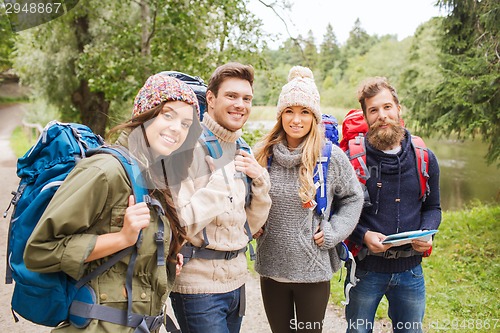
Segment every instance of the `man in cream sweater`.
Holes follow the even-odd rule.
[[[251,111],[254,73],[252,66],[235,63],[228,63],[217,68],[210,78],[207,90],[207,111],[204,116],[203,124],[217,139],[222,149],[222,156],[215,160],[209,157],[203,146],[195,150],[194,160],[189,171],[190,176],[181,186],[178,196],[178,212],[186,227],[188,243],[183,249],[185,263],[181,273],[177,278],[171,297],[173,308],[182,332],[213,333],[226,332],[235,333],[239,332],[245,307],[244,298],[244,286],[248,273],[245,252],[250,236],[258,231],[266,221],[271,204],[269,195],[270,183],[268,171],[259,165],[253,156],[246,151],[238,150],[236,142],[242,133],[241,129],[247,120]],[[250,177],[251,202],[246,202],[247,183],[244,177]],[[198,195],[209,190],[211,195]]]

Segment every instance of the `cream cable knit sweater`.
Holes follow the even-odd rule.
[[[187,226],[188,240],[196,246],[201,246],[203,239],[202,229],[206,228],[209,244],[207,248],[223,251],[238,250],[246,246],[248,239],[244,226],[247,219],[252,232],[255,233],[266,221],[271,202],[268,192],[270,188],[269,175],[265,169],[260,177],[252,180],[252,198],[251,205],[245,209],[245,200],[246,186],[244,180],[235,176],[236,172],[234,163],[235,151],[235,141],[241,135],[241,131],[231,132],[216,123],[209,114],[205,114],[203,122],[218,138],[223,151],[223,156],[215,161],[218,171],[211,173],[205,160],[206,152],[199,144],[195,151],[194,161],[189,171],[189,177],[182,183],[177,200],[179,215]],[[173,291],[188,294],[211,293],[222,293],[235,290],[245,283],[247,276],[247,265],[245,253],[240,253],[238,257],[230,260],[215,260],[191,259],[183,268],[180,275],[176,279]]]
[[[340,268],[340,260],[334,248],[336,244],[348,237],[357,223],[361,212],[363,200],[361,188],[347,157],[341,149],[333,145],[328,171],[327,184],[329,204],[326,211],[330,211],[332,198],[334,198],[335,212],[330,221],[323,220],[311,210],[303,208],[298,194],[299,184],[299,168],[301,160],[302,148],[291,151],[282,143],[274,146],[272,164],[269,172],[272,186],[270,192],[272,204],[268,219],[265,225],[265,232],[257,241],[257,260],[255,266],[256,271],[263,276],[292,282],[305,283],[312,283],[330,280],[334,272]],[[313,235],[321,222],[325,235],[325,242],[321,248],[314,243]]]

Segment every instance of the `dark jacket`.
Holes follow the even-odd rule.
[[[387,154],[374,148],[366,141],[367,157],[367,165],[370,172],[370,177],[366,184],[372,205],[363,209],[359,222],[350,239],[357,244],[362,244],[364,236],[367,231],[379,232],[386,235],[408,231],[427,229],[437,229],[441,221],[441,214],[439,184],[439,169],[438,162],[434,154],[429,149],[429,173],[430,177],[428,183],[430,192],[425,201],[419,199],[420,189],[416,164],[416,157],[409,138],[410,134],[407,130],[399,154]],[[419,264],[422,260],[422,256],[414,256],[406,258],[388,259],[378,256],[368,256],[358,262],[358,268],[363,270],[392,273],[405,271]]]

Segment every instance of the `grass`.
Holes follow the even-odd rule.
[[[10,139],[10,144],[11,148],[16,156],[16,157],[20,157],[24,155],[36,141],[38,139],[37,135],[33,129],[27,129],[23,130],[23,129],[20,125],[14,129]],[[31,131],[31,133],[27,131]]]
[[[429,332],[437,332],[436,325],[449,328],[449,332],[474,332],[483,331],[487,332],[500,331],[500,308],[498,304],[500,265],[498,258],[500,247],[500,204],[491,206],[474,203],[467,209],[454,212],[445,212],[439,234],[436,236],[434,252],[430,257],[424,260],[424,267],[426,275],[428,308],[426,312],[426,321],[431,328]]]
[[[25,96],[12,97],[10,96],[0,96],[0,104],[22,103],[26,103],[29,102],[29,98]]]

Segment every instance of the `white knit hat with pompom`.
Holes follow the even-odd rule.
[[[314,80],[313,73],[309,68],[300,66],[295,66],[290,69],[288,77],[288,83],[283,86],[278,102],[277,120],[285,108],[292,106],[303,106],[310,110],[314,115],[319,124],[321,121],[320,100],[320,96]]]

